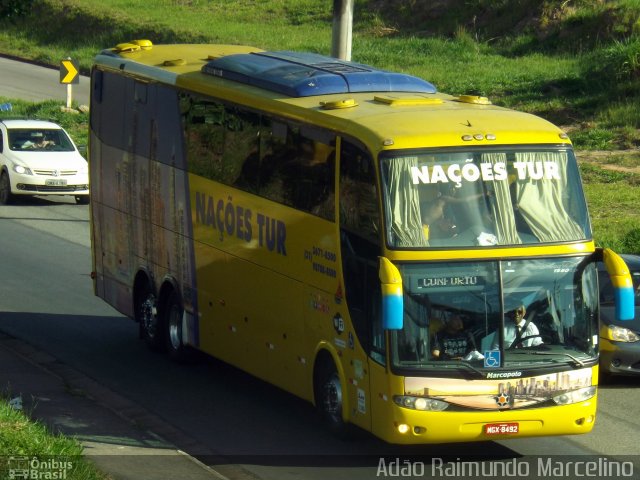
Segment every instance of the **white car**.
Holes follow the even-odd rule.
[[[86,205],[89,201],[89,185],[88,164],[64,129],[55,123],[41,120],[7,119],[0,121],[0,204],[5,205],[12,203],[18,196],[29,195],[73,195],[77,203]]]

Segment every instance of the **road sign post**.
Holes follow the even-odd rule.
[[[79,67],[78,63],[70,58],[65,59],[67,60],[62,60],[60,66],[60,84],[67,84],[67,100],[66,107],[71,109],[72,101],[72,84],[79,84]]]

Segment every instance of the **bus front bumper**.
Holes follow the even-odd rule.
[[[568,405],[514,410],[430,412],[411,410],[397,406],[393,407],[393,419],[390,425],[379,425],[378,435],[388,442],[396,444],[414,444],[503,440],[513,438],[559,435],[583,434],[592,431],[595,422],[597,395],[586,401]]]

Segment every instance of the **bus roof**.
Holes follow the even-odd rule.
[[[96,57],[96,65],[221,98],[297,119],[306,119],[315,124],[341,132],[348,132],[368,142],[373,150],[389,148],[412,148],[428,146],[452,146],[477,147],[495,144],[570,144],[568,137],[559,128],[536,116],[495,106],[484,97],[460,95],[456,96],[438,93],[432,84],[415,76],[385,71],[361,64],[315,54],[291,52],[266,52],[255,47],[231,45],[152,45],[148,40],[139,40],[106,50]]]
[[[237,54],[215,59],[203,66],[202,72],[255,86],[294,97],[301,97],[339,93],[370,92],[374,91],[436,93],[436,89],[432,84],[414,76],[380,70],[369,66],[327,57],[318,54],[281,51],[279,52],[253,52],[245,54]]]

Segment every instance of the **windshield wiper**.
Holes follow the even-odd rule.
[[[474,367],[465,361],[463,360],[455,360],[456,363],[444,364],[438,366],[443,367],[444,367],[448,369],[452,368],[456,368],[456,369],[462,366],[463,366],[481,376],[485,376],[485,372],[475,367]]]
[[[523,351],[519,351],[509,352],[512,354],[521,354],[544,355],[549,356],[562,355],[568,357],[575,362],[576,366],[584,367],[587,365],[583,361],[579,359],[572,355],[565,352],[553,352],[531,351]]]

